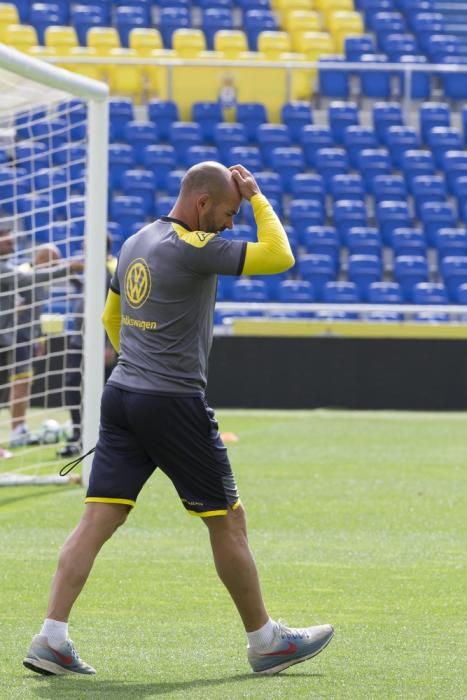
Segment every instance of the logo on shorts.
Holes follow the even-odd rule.
[[[151,281],[150,272],[146,261],[142,258],[137,258],[130,263],[126,272],[124,285],[125,289],[125,295],[129,305],[133,308],[139,308],[144,304],[148,297],[151,289]]]

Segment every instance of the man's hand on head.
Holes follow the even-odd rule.
[[[237,164],[229,168],[243,198],[249,200],[256,194],[260,193],[260,189],[256,181],[251,172],[247,170],[244,166]]]

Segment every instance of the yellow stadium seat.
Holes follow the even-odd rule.
[[[327,0],[322,4],[322,8],[320,10],[323,16],[324,24],[327,28],[330,18],[333,13],[337,11],[354,11],[354,5],[353,0]]]
[[[291,51],[291,44],[290,35],[286,32],[263,31],[258,34],[258,50],[264,54],[267,60],[279,60],[279,55],[282,53]]]
[[[78,46],[79,44],[76,32],[73,26],[58,26],[50,26],[46,28],[44,37],[45,41],[44,40],[45,45],[56,48],[58,55],[67,55],[71,49]]]
[[[288,82],[290,89],[290,95],[287,96],[287,101],[292,100],[309,100],[313,94],[317,71],[313,69],[309,69],[298,67],[291,67],[291,78]],[[308,61],[307,57],[304,53],[294,52],[286,52],[279,55],[279,60],[291,64]]]
[[[174,31],[172,38],[172,46],[176,53],[178,58],[194,58],[198,57],[199,53],[206,50],[206,39],[204,33],[199,29],[189,29],[181,28]]]
[[[267,59],[265,54],[261,52],[257,51],[244,51],[239,54],[238,59],[244,61],[250,61],[254,62],[261,61],[266,61]]]
[[[365,31],[361,14],[357,12],[345,11],[336,11],[329,16],[328,28],[334,39],[337,51],[340,53],[344,53],[344,46],[345,38],[349,35],[360,35]]]
[[[66,65],[67,69],[77,74],[97,80],[106,80],[105,68],[98,62],[94,63],[72,63]],[[68,56],[70,58],[93,58],[98,59],[99,57],[96,48],[79,46],[70,49]]]
[[[156,65],[160,59],[176,59],[177,55],[174,49],[157,49],[150,52],[148,58],[154,59],[154,65],[144,67],[144,73],[146,80],[146,90],[149,96],[161,99],[168,99],[169,71],[168,67],[164,65]]]
[[[116,29],[112,27],[103,27],[97,26],[89,29],[87,33],[87,46],[96,50],[98,56],[108,56],[111,50],[117,48],[121,48],[119,35]]]
[[[287,31],[291,34],[292,49],[296,51],[301,51],[300,47],[297,41],[297,36],[306,31],[313,32],[320,32],[322,29],[322,24],[321,17],[317,12],[294,10],[287,14],[286,23]]]
[[[38,46],[33,46],[28,49],[27,53],[35,58],[40,59],[46,60],[57,55],[56,50],[52,47],[48,47],[37,45]]]
[[[275,9],[277,12],[281,21],[281,25],[284,26],[286,25],[284,24],[286,16],[290,11],[295,10],[309,11],[315,9],[315,4],[314,0],[276,0]]]
[[[306,55],[306,60],[314,62],[321,56],[335,53],[336,49],[335,43],[333,38],[328,32],[303,32],[301,35],[297,36],[297,44],[301,52]]]
[[[222,52],[224,58],[235,60],[241,52],[248,50],[248,44],[246,36],[244,32],[239,30],[218,30],[214,36],[214,49],[217,51]]]
[[[129,33],[129,47],[135,50],[140,57],[148,57],[151,50],[163,49],[163,46],[162,38],[159,31],[154,28],[133,28]]]
[[[112,94],[132,98],[135,103],[140,104],[144,90],[144,72],[140,65],[120,63],[116,63],[108,66],[109,86]],[[137,59],[138,55],[135,49],[125,48],[115,48],[110,50],[110,57],[115,58],[126,58]]]
[[[0,3],[0,41],[4,42],[3,33],[5,29],[8,25],[20,23],[18,12],[16,7],[14,4],[6,3]]]
[[[203,59],[218,60],[222,60],[225,58],[222,52],[217,51],[213,50],[205,50],[199,52],[196,58]]]
[[[3,37],[4,43],[17,49],[23,52],[28,52],[29,49],[39,44],[37,33],[34,27],[30,25],[14,24],[9,24],[4,28]]]

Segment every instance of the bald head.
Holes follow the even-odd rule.
[[[56,245],[52,244],[41,244],[35,249],[34,260],[34,266],[49,266],[60,260],[61,256],[60,252]]]
[[[223,165],[214,161],[204,161],[193,166],[187,171],[182,180],[181,187],[181,192],[182,196],[194,194],[208,194],[217,199],[229,194],[236,188],[231,171]]]

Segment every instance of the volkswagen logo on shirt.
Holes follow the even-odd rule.
[[[144,304],[148,297],[151,289],[151,278],[149,269],[146,261],[142,258],[135,258],[129,265],[126,272],[124,285],[125,289],[125,294],[128,304],[133,308],[139,308]]]

